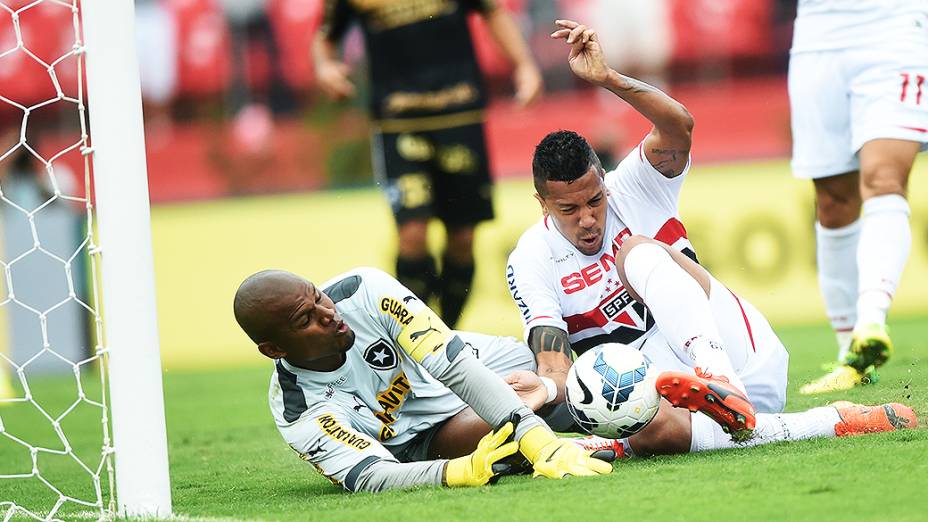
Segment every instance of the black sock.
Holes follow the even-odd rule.
[[[435,259],[429,255],[420,258],[413,258],[397,257],[396,264],[396,268],[397,280],[412,291],[418,298],[427,303],[432,296],[438,292],[438,278]]]
[[[443,258],[443,263],[440,281],[441,285],[440,302],[442,318],[449,327],[454,328],[461,314],[472,284],[475,268],[473,263],[462,265],[456,263],[446,254]]]

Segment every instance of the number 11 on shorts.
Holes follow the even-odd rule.
[[[902,80],[900,102],[905,102],[907,96],[910,82],[912,75],[909,73],[900,73]],[[922,89],[925,82],[925,76],[919,74],[914,76],[915,80],[915,86],[917,90],[915,101],[915,105],[920,105],[922,97]]]

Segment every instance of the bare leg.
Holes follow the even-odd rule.
[[[454,458],[469,454],[475,450],[480,439],[491,431],[491,427],[476,414],[471,407],[467,407],[443,423],[438,429],[431,442],[428,452],[428,459],[447,459]]]
[[[917,142],[888,139],[879,139],[865,143],[859,152],[861,164],[860,190],[863,201],[878,196],[892,194],[906,196],[908,179],[915,157],[919,151],[921,144]]]
[[[816,210],[818,222],[828,229],[833,229],[846,226],[857,220],[859,216],[862,202],[859,188],[860,176],[857,171],[813,180],[816,194]]]
[[[687,410],[672,407],[668,401],[662,399],[656,416],[643,430],[628,438],[628,442],[636,456],[645,457],[654,455],[677,454],[689,452],[691,443],[691,413]]]
[[[427,235],[428,221],[425,219],[414,219],[403,222],[397,225],[399,243],[398,248],[399,257],[408,258],[420,258],[427,255]]]
[[[474,260],[473,249],[473,245],[475,237],[475,227],[469,226],[447,226],[447,239],[446,258],[460,265],[473,264]]]

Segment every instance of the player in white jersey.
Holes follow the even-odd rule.
[[[533,161],[533,178],[544,218],[524,233],[509,259],[508,286],[521,313],[527,341],[537,359],[537,373],[517,372],[506,379],[532,407],[563,403],[571,349],[577,353],[606,342],[621,342],[641,349],[661,372],[655,386],[678,410],[664,401],[654,422],[628,440],[628,447],[636,454],[672,453],[731,446],[732,441],[722,434],[723,428],[739,439],[757,443],[835,433],[840,412],[828,407],[795,414],[779,414],[785,403],[788,354],[761,313],[727,289],[698,264],[677,211],[678,194],[688,169],[693,121],[686,108],[657,89],[611,70],[602,57],[595,31],[573,21],[557,21],[559,29],[552,36],[571,43],[569,62],[574,74],[616,94],[653,123],[655,127],[615,170],[606,173],[586,139],[568,130],[549,133],[537,147]],[[685,410],[705,412],[713,421]]]
[[[884,363],[893,350],[885,325],[887,313],[911,249],[910,210],[906,197],[908,177],[916,154],[928,144],[928,0],[799,0],[789,67],[789,91],[792,113],[793,154],[792,165],[795,177],[813,180],[816,194],[817,220],[816,228],[819,280],[828,316],[838,341],[838,365],[824,377],[800,389],[805,394],[847,389],[875,378],[875,368]]]
[[[452,331],[418,298],[388,274],[370,268],[348,272],[319,287],[289,272],[265,271],[246,278],[235,295],[234,317],[264,355],[276,361],[269,392],[269,404],[281,435],[300,457],[314,465],[319,472],[351,492],[423,485],[475,486],[487,483],[501,470],[495,464],[518,450],[533,466],[535,474],[552,478],[609,473],[613,467],[567,441],[557,438],[543,421],[527,408],[498,374],[532,367],[531,352],[514,340]]]

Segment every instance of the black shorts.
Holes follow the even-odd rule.
[[[462,126],[433,130],[392,133],[375,131],[372,137],[373,163],[378,182],[384,187],[397,223],[402,223],[409,220],[436,217],[451,226],[473,225],[493,218],[492,185],[482,122]]]

